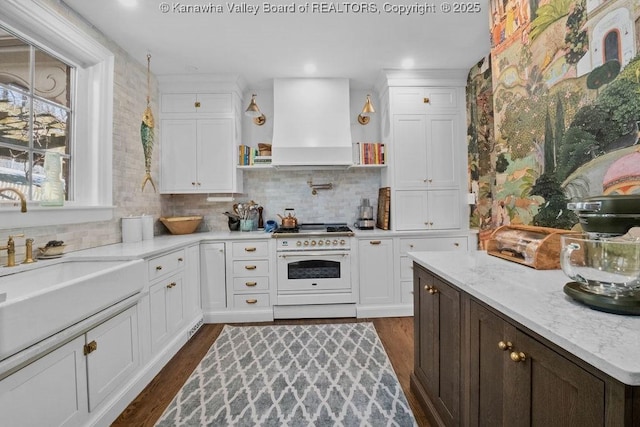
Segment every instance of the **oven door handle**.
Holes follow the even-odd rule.
[[[326,251],[324,252],[314,252],[290,253],[280,254],[279,257],[284,258],[292,258],[296,257],[301,258],[316,257],[337,256],[341,256],[345,257],[349,255],[348,251],[341,252],[331,251]]]

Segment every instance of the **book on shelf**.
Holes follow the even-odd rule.
[[[247,145],[242,144],[238,146],[238,165],[243,166],[249,165],[253,165],[256,157],[258,157],[258,149],[256,148],[247,146]]]
[[[385,147],[383,143],[363,142],[359,142],[355,144],[354,154],[354,158],[357,164],[364,165],[385,165]]]

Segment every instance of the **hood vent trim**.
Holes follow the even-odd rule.
[[[300,169],[345,169],[353,166],[350,116],[349,79],[274,79],[274,125],[272,145],[272,165],[277,168]]]

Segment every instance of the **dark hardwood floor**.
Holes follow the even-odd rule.
[[[224,324],[205,324],[191,340],[180,350],[151,382],[123,412],[112,425],[117,427],[144,426],[153,426],[168,405],[211,346],[222,330]],[[400,318],[349,319],[278,320],[267,323],[252,323],[261,325],[270,324],[297,324],[320,323],[361,322],[369,321],[373,323],[384,346],[419,426],[429,426],[425,413],[419,405],[416,397],[409,388],[409,376],[413,369],[413,317],[402,317]]]

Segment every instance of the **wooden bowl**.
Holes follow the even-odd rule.
[[[202,220],[204,216],[185,216],[181,217],[163,217],[159,218],[162,223],[167,227],[171,234],[177,235],[186,234],[190,234],[196,231]]]

